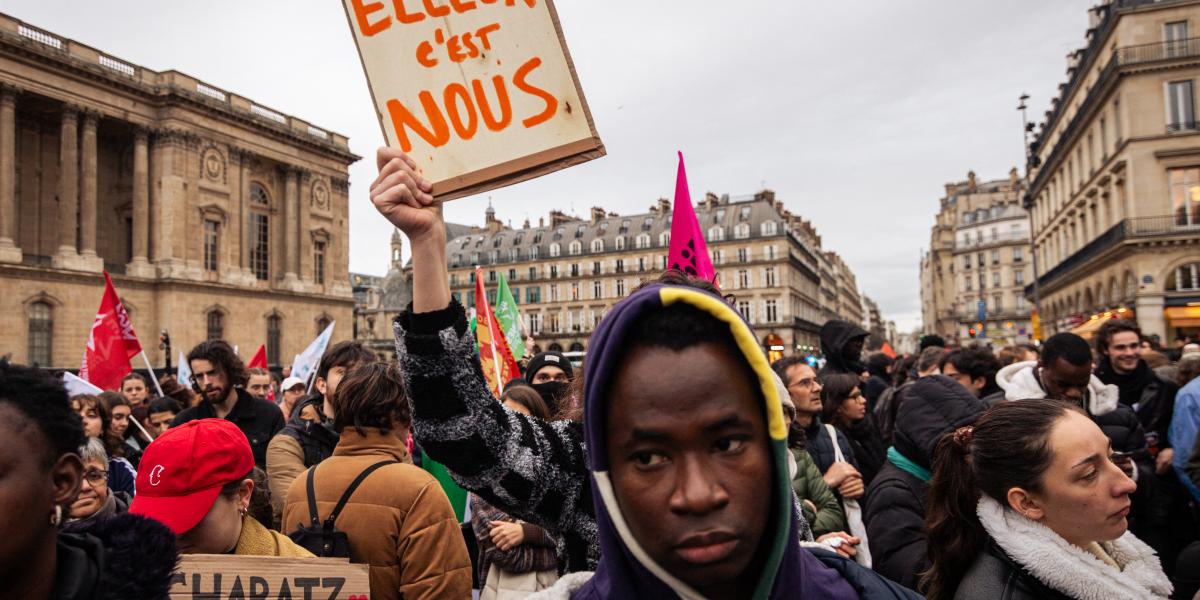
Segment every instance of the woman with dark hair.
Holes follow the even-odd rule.
[[[369,565],[371,597],[380,600],[405,598],[409,600],[471,597],[471,565],[464,539],[451,504],[434,476],[411,464],[405,442],[411,421],[409,402],[400,373],[394,365],[374,362],[357,366],[340,381],[329,401],[333,410],[333,428],[340,436],[331,456],[298,476],[289,488],[283,512],[283,529],[291,531],[328,520],[339,500],[350,490],[347,501],[334,520],[334,526],[348,536],[351,562]]]
[[[557,539],[542,528],[516,519],[491,505],[477,495],[471,494],[471,524],[479,546],[478,575],[481,586],[480,600],[522,597],[550,586],[558,579],[557,564]],[[505,407],[512,411],[543,420],[550,420],[549,409],[539,392],[528,385],[511,385],[504,393],[502,400]]]
[[[123,395],[116,392],[107,391],[99,394],[100,399],[104,402],[110,415],[110,430],[123,441],[122,449],[123,455],[136,470],[139,463],[142,451],[150,441],[143,436],[137,424],[130,422],[138,418],[138,414],[144,415],[149,402],[136,407]]]
[[[863,478],[864,485],[868,486],[883,464],[886,453],[880,434],[868,419],[867,401],[861,392],[861,381],[858,375],[840,373],[827,375],[821,378],[822,388],[822,422],[843,432],[849,441]]]
[[[299,546],[286,536],[269,529],[249,514],[252,508],[255,484],[253,477],[254,462],[252,452],[245,435],[232,423],[223,419],[198,419],[167,430],[150,445],[143,456],[143,467],[137,481],[138,494],[130,507],[130,513],[143,515],[163,523],[176,534],[179,551],[185,554],[223,554],[294,557],[313,557],[312,553]]]
[[[70,403],[72,410],[82,419],[85,435],[90,438],[95,438],[102,442],[109,458],[108,479],[109,488],[114,491],[119,491],[133,496],[135,492],[135,482],[137,478],[137,471],[129,461],[124,458],[124,441],[111,430],[111,416],[105,403],[97,395],[81,394],[72,397]]]
[[[1055,400],[1003,402],[988,410],[973,426],[964,426],[943,437],[937,447],[926,519],[927,545],[931,568],[921,578],[930,600],[990,598],[1030,599],[1034,598],[1075,599],[1110,598],[1166,599],[1173,589],[1152,549],[1127,531],[1127,517],[1136,484],[1113,462],[1110,440],[1077,405]]]
[[[43,370],[12,365],[0,359],[0,438],[6,442],[0,445],[0,507],[0,580],[4,597],[27,599],[99,600],[132,598],[167,599],[177,557],[171,532],[157,523],[132,515],[117,515],[81,526],[79,532],[67,533],[59,528],[80,492],[85,473],[78,451],[87,438],[70,405],[61,381]]]

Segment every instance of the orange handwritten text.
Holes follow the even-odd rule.
[[[476,10],[479,2],[485,5],[501,4],[507,7],[516,6],[518,0],[419,0],[390,0],[395,20],[402,24],[414,24],[429,18],[442,18],[453,14],[462,14]],[[394,22],[392,16],[385,14],[372,22],[369,17],[373,13],[378,12],[384,8],[383,2],[373,2],[367,3],[363,0],[351,0],[356,24],[362,36],[371,37],[390,28]],[[538,0],[520,0],[523,4],[530,8],[534,8]],[[415,12],[411,12],[406,2],[414,6],[421,5]]]
[[[448,58],[455,63],[461,63],[470,58],[476,58],[482,55],[482,50],[492,50],[491,41],[488,36],[501,28],[498,22],[478,28],[476,31],[453,36],[447,40],[442,29],[438,28],[435,32],[434,41],[425,40],[418,45],[416,52],[416,58],[419,64],[428,68],[433,68],[439,64],[439,59],[434,56],[435,52],[434,42],[439,46],[444,46]]]
[[[494,103],[486,94],[484,81],[472,80],[470,89],[460,83],[451,83],[443,89],[440,106],[432,91],[419,92],[418,98],[425,117],[423,121],[398,99],[390,99],[385,103],[402,151],[411,152],[413,147],[410,131],[432,147],[441,147],[451,140],[451,129],[460,140],[472,140],[478,132],[480,119],[488,130],[495,132],[503,131],[512,124],[513,110],[506,81],[503,76],[497,75],[491,78],[496,95]],[[529,78],[542,64],[542,59],[534,57],[522,65],[514,74],[512,84],[520,91],[544,101],[546,106],[541,112],[525,118],[520,122],[526,128],[531,128],[548,121],[556,115],[559,101],[553,94],[530,83]]]

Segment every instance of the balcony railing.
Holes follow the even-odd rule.
[[[1200,235],[1200,218],[1184,215],[1161,216],[1132,218],[1123,220],[1069,256],[1038,278],[1038,283],[1044,286],[1057,279],[1078,266],[1085,263],[1113,247],[1130,240],[1173,235]],[[1032,285],[1025,289],[1026,296],[1032,295]]]
[[[1017,234],[1005,233],[1007,234],[990,235],[980,238],[970,239],[969,237],[967,241],[957,240],[955,246],[956,250],[1002,244],[1025,243],[1029,243],[1030,239],[1029,235],[1024,233]]]
[[[1063,141],[1072,139],[1076,133],[1089,123],[1091,109],[1103,94],[1099,92],[1119,76],[1119,69],[1126,66],[1195,57],[1200,56],[1200,38],[1189,38],[1181,40],[1175,40],[1115,48],[1107,63],[1101,70],[1094,83],[1057,139],[1055,146],[1041,166],[1029,189],[1039,191],[1053,171],[1052,167],[1066,151],[1067,144]],[[1080,76],[1086,71],[1086,64],[1081,64],[1064,92],[1054,113],[1045,123],[1050,124],[1057,122],[1057,113],[1064,107]],[[1041,144],[1052,131],[1046,128],[1034,143]],[[1148,3],[1141,0],[1132,0],[1129,5]]]
[[[1187,122],[1167,123],[1166,128],[1167,133],[1193,132],[1200,130],[1200,122],[1191,121]]]

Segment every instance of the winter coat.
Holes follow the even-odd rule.
[[[137,475],[137,471],[128,460],[122,457],[110,456],[108,462],[108,486],[111,492],[122,492],[130,497],[134,497]]]
[[[259,522],[253,517],[247,515],[242,518],[242,528],[236,545],[233,554],[241,556],[262,556],[308,558],[315,557],[311,552],[297,544],[288,537],[277,531],[268,528]]]
[[[236,387],[237,401],[225,418],[235,424],[246,435],[252,450],[256,466],[265,467],[267,447],[271,440],[284,426],[284,420],[279,408],[271,402],[253,397],[246,390]],[[170,425],[176,427],[193,420],[208,418],[216,418],[216,411],[212,404],[205,399],[195,406],[185,409],[177,415]]]
[[[880,574],[909,588],[916,588],[920,574],[929,568],[924,530],[925,503],[929,487],[928,480],[902,469],[889,458],[868,488],[864,506],[864,518],[872,555],[872,566]],[[906,391],[904,400],[897,414],[894,449],[926,471],[931,469],[933,452],[942,437],[958,428],[972,423],[984,409],[982,402],[953,379],[938,374],[917,380]]]
[[[828,430],[821,421],[820,416],[814,416],[811,424],[804,429],[807,439],[806,449],[812,457],[821,473],[824,474],[836,460],[836,454],[833,447],[834,441]],[[843,432],[835,428],[837,442],[846,461],[859,470],[860,465],[855,454],[854,449],[849,440]]]
[[[867,401],[867,408],[868,412],[873,412],[877,404],[879,397],[891,386],[891,382],[887,377],[886,373],[872,373],[864,384],[862,392]]]
[[[104,503],[98,511],[90,516],[78,519],[69,519],[61,525],[60,532],[78,532],[86,530],[94,526],[96,522],[110,519],[118,515],[127,513],[132,500],[130,496],[123,492],[108,490],[108,494]]]
[[[444,310],[418,314],[407,309],[393,322],[398,360],[412,407],[412,435],[427,456],[445,466],[455,482],[511,516],[540,526],[562,540],[566,572],[594,570],[599,557],[599,546],[583,440],[583,424],[572,421],[545,421],[504,408],[488,388],[480,367],[474,336],[468,331],[465,310],[455,299]]]
[[[990,547],[977,558],[960,583],[954,598],[964,600],[980,598],[1013,599],[1038,598],[1068,598],[1082,600],[1113,598],[1136,600],[1167,599],[1173,589],[1152,549],[1128,532],[1116,540],[1095,544],[1091,551],[1072,545],[1044,525],[1021,516],[985,495],[977,505],[977,514],[990,539]],[[1115,563],[1110,565],[1101,555]]]
[[[91,526],[74,533],[59,533],[57,541],[57,564],[52,598],[59,600],[124,600],[134,598],[150,600],[164,600],[168,598],[172,578],[179,556],[175,544],[175,536],[165,525],[138,515],[123,514],[95,522]]]
[[[1172,465],[1179,480],[1192,496],[1195,501],[1200,501],[1200,488],[1187,476],[1187,466],[1193,455],[1200,432],[1200,377],[1194,379],[1179,390],[1174,405],[1174,413],[1172,417],[1169,434],[1171,446],[1175,448]]]
[[[1133,479],[1150,481],[1154,476],[1154,465],[1146,450],[1146,441],[1143,429],[1132,409],[1119,403],[1117,387],[1103,384],[1094,374],[1088,386],[1083,408],[1112,442],[1112,450],[1133,453],[1136,467]],[[1007,400],[1041,399],[1048,396],[1037,374],[1037,361],[1027,361],[1012,364],[1000,370],[996,376],[997,383],[1005,392]]]
[[[819,334],[821,350],[827,362],[818,373],[818,377],[836,373],[848,373],[860,376],[866,369],[865,365],[858,359],[852,360],[846,360],[842,355],[843,348],[852,340],[869,336],[869,332],[859,326],[849,322],[835,319],[826,322],[821,328]]]
[[[837,497],[824,481],[821,473],[811,456],[803,449],[789,449],[796,463],[796,470],[791,481],[792,488],[801,504],[803,515],[809,524],[815,537],[847,529],[844,512]]]
[[[882,437],[874,421],[874,416],[868,411],[865,418],[846,430],[838,430],[845,434],[852,449],[865,485],[869,485],[882,466],[886,455],[886,448],[882,441]]]
[[[266,459],[268,483],[271,493],[271,501],[276,520],[281,517],[287,494],[294,480],[309,467],[316,465],[331,455],[338,439],[338,435],[322,422],[322,411],[323,395],[314,394],[304,398],[298,402],[283,429],[271,439],[267,449]]]
[[[382,600],[400,598],[469,598],[471,593],[471,566],[461,531],[450,503],[436,479],[428,473],[406,462],[406,444],[392,433],[364,427],[361,434],[352,426],[342,432],[332,456],[315,467],[314,487],[319,520],[324,520],[352,481],[367,468],[380,461],[393,460],[402,463],[384,466],[370,474],[353,493],[335,523],[337,529],[348,534],[351,562],[370,565],[371,597]],[[283,514],[283,529],[290,532],[311,522],[308,501],[306,471],[293,482]]]
[[[1174,382],[1164,381],[1140,359],[1138,367],[1130,374],[1117,374],[1106,357],[1102,357],[1095,371],[1096,376],[1102,383],[1115,386],[1118,390],[1120,403],[1130,408],[1136,415],[1145,432],[1156,437],[1159,447],[1169,447],[1169,429],[1176,394],[1178,387]]]

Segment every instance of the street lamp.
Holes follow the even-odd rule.
[[[1033,213],[1034,203],[1033,198],[1028,191],[1028,186],[1031,178],[1030,173],[1031,167],[1035,159],[1032,155],[1029,140],[1029,135],[1034,126],[1027,118],[1027,107],[1026,102],[1031,96],[1023,92],[1019,97],[1019,103],[1017,110],[1021,112],[1024,149],[1026,161],[1026,191],[1022,199],[1023,206],[1026,210],[1029,221],[1029,226],[1032,268],[1033,274],[1034,312],[1039,323],[1038,331],[1032,331],[1036,339],[1040,329],[1040,320],[1042,316],[1040,300],[1040,287],[1038,267],[1038,255],[1035,234]]]

